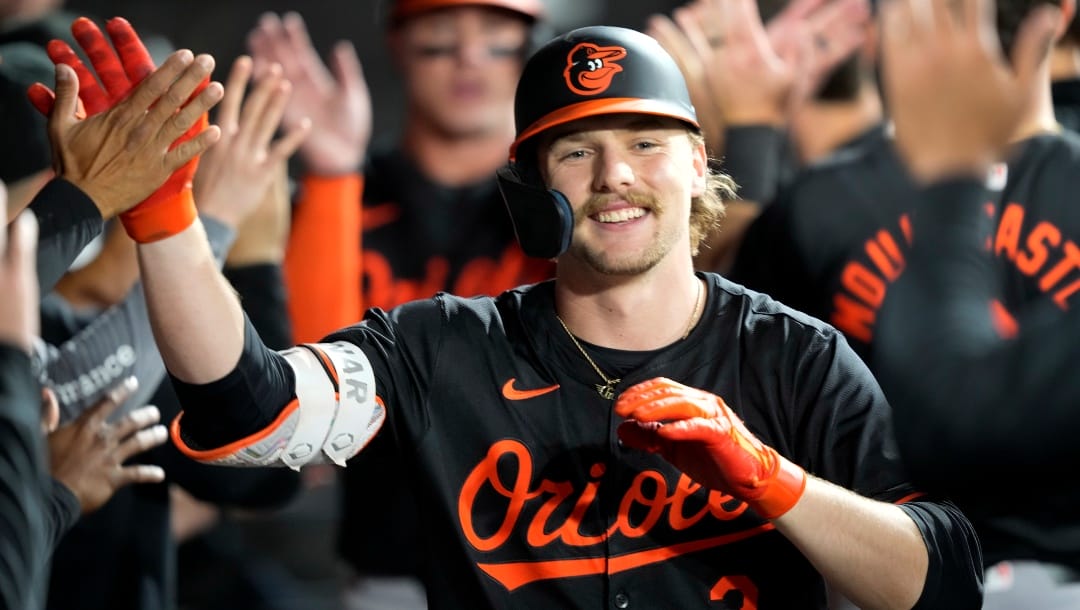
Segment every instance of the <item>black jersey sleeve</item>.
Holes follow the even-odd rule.
[[[265,346],[251,323],[245,315],[244,347],[236,367],[221,379],[205,384],[189,384],[169,374],[184,411],[183,436],[192,444],[203,449],[217,448],[254,434],[268,427],[294,396],[295,376],[283,357]]]
[[[892,430],[890,409],[877,382],[840,333],[828,327],[813,334],[803,353],[808,356],[792,387],[800,388],[811,403],[804,411],[807,415],[798,428],[805,429],[802,445],[812,449],[808,462],[811,471],[868,497],[887,502],[898,502],[919,529],[926,545],[929,561],[927,578],[923,593],[916,608],[979,608],[982,597],[982,554],[972,523],[956,506],[939,498],[922,495],[909,483],[906,471],[898,456]]]
[[[32,201],[29,208],[37,217],[39,224],[39,235],[37,255],[37,266],[40,294],[44,295],[51,290],[85,246],[101,232],[104,221],[94,202],[80,189],[66,180],[54,179],[47,184]]]
[[[358,345],[365,351],[374,369],[377,393],[386,406],[388,419],[399,446],[403,450],[419,440],[429,427],[429,389],[433,372],[437,370],[446,322],[451,312],[461,301],[448,299],[446,294],[440,294],[431,299],[413,301],[387,311],[375,308],[368,311],[362,323],[328,336],[325,341],[344,340]]]
[[[205,450],[220,447],[258,432],[269,426],[295,395],[295,377],[292,369],[280,354],[266,347],[245,314],[245,344],[236,367],[222,379],[206,384],[190,384],[171,377],[184,411],[183,434],[193,445]],[[370,310],[361,323],[326,336],[321,342],[345,341],[361,347],[371,363],[376,381],[376,392],[386,405],[389,422],[405,421],[410,429],[421,435],[426,428],[428,374],[435,369],[445,312],[444,299],[437,297],[430,300],[412,302],[387,312],[376,309]]]
[[[45,448],[40,426],[40,393],[31,375],[29,358],[19,349],[3,343],[0,347],[0,540],[5,541],[0,547],[0,608],[34,608],[40,603],[42,579],[50,546],[49,531],[45,516],[48,508]]]
[[[1001,339],[993,325],[989,302],[1000,294],[1000,279],[985,244],[993,222],[982,210],[987,194],[976,180],[954,180],[926,188],[914,219],[915,240],[904,276],[890,289],[880,317],[874,357],[881,365],[879,376],[893,406],[899,447],[912,475],[921,486],[971,501],[999,496],[1002,482],[1021,481],[1026,492],[1055,489],[1065,477],[1071,481],[1080,452],[1075,432],[1080,426],[1080,377],[1075,372],[1080,346],[1075,337],[1080,329],[1080,309],[1063,314],[1041,310],[1026,318],[1020,311],[1020,335],[1013,339]]]
[[[899,507],[916,523],[922,535],[928,551],[928,561],[927,574],[922,593],[913,610],[930,610],[942,608],[968,609],[975,610],[981,607],[982,601],[983,562],[979,541],[973,526],[964,514],[953,503],[921,499],[903,504]]]

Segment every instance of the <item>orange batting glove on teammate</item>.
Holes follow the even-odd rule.
[[[616,414],[628,419],[618,427],[618,434],[624,445],[661,455],[696,482],[710,489],[721,491],[745,502],[762,517],[772,519],[782,516],[798,502],[805,488],[807,476],[804,470],[758,440],[719,396],[660,377],[633,386],[622,393],[615,405]]]
[[[53,62],[67,64],[75,70],[80,82],[79,95],[88,116],[110,109],[126,97],[135,86],[155,69],[153,60],[128,21],[118,17],[108,21],[105,27],[116,50],[111,47],[98,27],[89,19],[81,17],[72,24],[72,33],[90,60],[96,74],[100,77],[104,90],[68,44],[59,40],[52,40],[46,49]],[[159,240],[183,231],[193,222],[197,215],[192,194],[192,180],[198,165],[198,156],[176,171],[149,197],[121,215],[121,220],[129,235],[137,242],[144,243]],[[29,89],[29,97],[40,112],[50,115],[55,97],[53,92],[39,82]],[[173,143],[173,147],[195,136],[208,126],[208,118],[205,114],[187,132]],[[206,79],[192,95],[197,96],[210,81]]]

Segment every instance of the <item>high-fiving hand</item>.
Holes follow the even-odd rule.
[[[185,229],[194,219],[195,212],[191,194],[191,183],[200,153],[217,139],[217,129],[209,128],[206,113],[222,96],[220,84],[207,84],[214,62],[208,54],[193,58],[190,51],[177,51],[159,71],[129,23],[121,18],[111,19],[106,27],[116,49],[115,53],[95,23],[80,17],[72,26],[73,34],[88,55],[104,89],[67,44],[56,39],[47,46],[50,57],[57,66],[57,95],[39,82],[29,89],[30,99],[40,111],[50,115],[50,136],[59,155],[80,140],[87,140],[84,147],[94,147],[112,134],[113,150],[106,146],[94,149],[107,153],[89,157],[90,173],[112,170],[112,179],[91,180],[87,192],[107,212],[122,211],[121,219],[130,236],[138,242],[155,241]],[[118,173],[136,150],[157,169],[168,169],[165,179],[155,180],[153,175],[137,177],[131,173]],[[59,158],[62,176],[83,187],[81,169],[72,169],[74,155]],[[147,183],[154,187],[132,208],[128,191],[140,192]],[[82,123],[76,99],[80,100],[88,117],[107,116],[109,120]],[[61,87],[67,97],[60,99]]]
[[[993,0],[959,0],[952,2],[921,0],[889,0],[882,8],[882,68],[887,102],[895,127],[897,147],[914,178],[927,182],[954,175],[981,177],[1014,137],[1027,108],[1034,103],[1040,87],[1038,67],[1045,59],[1061,16],[1060,9],[1047,3],[1035,8],[1021,27],[1014,45],[1011,62],[1002,55],[995,26]]]
[[[114,108],[134,97],[130,92],[155,70],[149,54],[129,23],[120,17],[110,20],[106,27],[115,49],[111,47],[98,27],[90,19],[80,18],[73,23],[72,32],[91,61],[94,73],[87,68],[66,43],[54,39],[47,47],[54,64],[71,66],[78,77],[80,98],[88,115],[93,116]],[[156,241],[181,231],[193,222],[196,214],[191,192],[192,182],[198,163],[198,154],[190,157],[147,197],[137,205],[121,214],[121,219],[132,238],[139,242]],[[169,144],[173,148],[209,131],[215,139],[217,133],[209,130],[206,109],[198,102],[201,90],[213,88],[208,101],[215,103],[220,97],[220,85],[208,85],[208,76],[213,68],[213,57],[202,55],[193,60],[196,65],[206,70],[206,74],[187,92],[168,87],[154,91],[159,97],[148,100],[150,92],[143,90],[142,106],[133,109],[123,117],[129,121],[137,120],[144,114],[158,118],[170,135],[177,125],[184,124],[184,129]],[[39,110],[51,115],[53,94],[39,82],[30,88],[30,97]],[[149,139],[153,134],[146,130],[134,130],[133,136]],[[100,77],[104,90],[96,83],[94,72]],[[191,52],[181,51],[185,59]]]

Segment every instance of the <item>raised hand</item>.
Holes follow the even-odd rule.
[[[695,81],[690,90],[706,102],[705,114],[716,113],[716,118],[707,118],[705,127],[711,124],[731,125],[784,124],[794,108],[814,92],[832,69],[852,53],[863,42],[869,13],[866,0],[796,0],[766,25],[762,23],[755,0],[697,0],[674,11],[674,22],[658,16],[650,20],[650,31],[678,60],[688,81]]]
[[[226,266],[241,266],[267,263],[276,264],[283,264],[289,238],[292,208],[290,197],[287,162],[279,162],[271,184],[265,191],[262,200],[255,209],[240,225],[237,231],[236,239],[226,258]]]
[[[1011,63],[1002,56],[995,27],[993,0],[959,0],[955,2],[892,0],[882,7],[884,89],[895,127],[898,150],[916,179],[927,182],[954,175],[984,176],[987,167],[999,156],[1015,134],[1026,107],[1034,102],[1039,90],[1038,69],[1045,57],[1060,18],[1060,9],[1046,3],[1033,10],[1019,30]]]
[[[37,221],[32,212],[23,212],[0,233],[0,292],[3,296],[0,300],[0,343],[17,346],[30,354],[34,337],[38,335],[39,318],[38,305],[38,285],[36,269]],[[0,204],[6,204],[6,190],[0,181]]]
[[[724,127],[722,110],[718,108],[707,80],[707,72],[706,61],[686,36],[685,32],[665,15],[653,15],[648,22],[645,33],[654,38],[674,59],[682,72],[703,133],[711,154],[723,151],[723,139]],[[700,12],[700,4],[696,3],[688,6],[686,10]]]
[[[106,28],[116,48],[115,53],[95,24],[87,18],[79,18],[73,23],[72,32],[89,58],[104,87],[104,91],[98,86],[93,74],[82,63],[66,43],[54,39],[48,46],[49,57],[58,65],[69,65],[76,71],[83,91],[82,100],[86,113],[93,116],[117,105],[126,98],[131,89],[150,73],[154,67],[148,52],[129,23],[120,17],[109,21]],[[191,194],[191,183],[199,161],[196,154],[175,170],[147,197],[136,206],[123,212],[121,219],[130,236],[138,242],[149,242],[164,238],[183,230],[194,220],[195,212]],[[207,115],[203,112],[175,139],[174,146],[186,142],[205,130],[208,124]],[[42,111],[48,110],[52,94],[43,85],[37,84],[30,91],[31,100]],[[214,61],[208,56],[200,56],[196,63],[209,63],[208,69],[212,71]],[[175,111],[187,98],[168,100]],[[207,86],[208,80],[203,79],[194,93]]]
[[[865,0],[797,0],[789,4],[766,24],[766,33],[776,53],[798,67],[798,75],[789,100],[789,107],[795,108],[815,94],[832,71],[854,53],[866,40],[866,30],[870,17],[869,2]]]
[[[113,424],[107,421],[110,414],[129,397],[136,387],[135,378],[130,378],[111,390],[107,398],[85,412],[77,419],[59,428],[48,437],[51,469],[52,476],[71,490],[78,500],[84,514],[94,511],[106,502],[119,489],[129,484],[162,482],[166,476],[159,466],[135,465],[123,465],[126,460],[137,454],[164,443],[168,439],[165,426],[156,425],[161,415],[156,407],[149,406],[134,410]]]
[[[628,420],[618,427],[618,435],[625,445],[654,453],[658,453],[694,480],[707,488],[722,491],[746,502],[762,517],[772,519],[783,515],[797,503],[805,488],[806,480],[805,472],[756,438],[720,397],[664,378],[656,378],[631,387],[621,394],[615,405],[615,412]]]
[[[195,200],[200,211],[235,227],[251,214],[263,201],[278,171],[308,135],[310,124],[306,119],[289,128],[284,136],[275,141],[273,137],[280,124],[291,93],[295,89],[283,78],[281,67],[275,64],[268,67],[245,100],[245,90],[252,73],[252,59],[240,56],[234,63],[227,82],[226,92],[217,117],[221,130],[221,141],[205,154],[195,182]]]
[[[372,113],[370,96],[355,49],[351,43],[343,41],[335,45],[330,60],[330,70],[323,64],[313,46],[302,18],[296,13],[288,13],[279,19],[276,14],[268,13],[261,17],[257,26],[248,36],[248,46],[254,58],[256,75],[274,63],[282,65],[284,78],[293,84],[294,92],[285,110],[283,122],[286,129],[296,129],[305,118],[311,120],[311,134],[300,148],[300,154],[310,172],[318,175],[333,176],[357,171],[365,156],[372,132]]]
[[[222,96],[221,85],[214,83],[193,99],[188,100],[197,87],[211,72],[214,63],[209,56],[193,57],[190,51],[183,50],[177,52],[120,103],[89,118],[81,119],[76,115],[79,81],[74,70],[66,64],[57,64],[57,86],[54,109],[49,118],[49,134],[58,175],[79,187],[94,201],[106,219],[128,210],[148,197],[175,172],[211,146],[220,135],[217,127],[209,127],[199,132],[197,136],[172,149],[173,143],[193,126]],[[40,84],[35,86],[39,99],[53,99],[52,93]]]

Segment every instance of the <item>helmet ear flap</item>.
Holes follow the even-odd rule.
[[[529,170],[516,163],[510,163],[496,171],[496,181],[513,224],[519,244],[525,254],[532,257],[548,259],[556,258],[568,249],[571,241],[574,223],[573,211],[567,198],[561,192],[543,187],[535,170]]]

